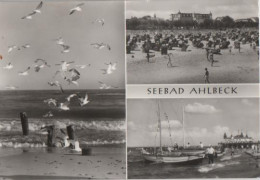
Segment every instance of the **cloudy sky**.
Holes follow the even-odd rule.
[[[22,20],[21,18],[34,10],[40,1],[33,1],[29,2],[0,2],[0,19],[1,23],[0,34],[0,54],[4,57],[0,62],[1,68],[10,62],[15,66],[12,70],[8,71],[0,68],[0,89],[4,89],[7,85],[14,86],[18,86],[19,89],[53,89],[53,87],[49,87],[47,81],[54,81],[53,76],[56,71],[60,67],[53,65],[63,61],[75,61],[75,64],[91,64],[90,68],[80,69],[81,77],[78,81],[81,89],[99,88],[98,81],[102,81],[110,85],[117,86],[124,89],[124,82],[125,78],[124,73],[125,68],[124,59],[124,2],[112,1],[107,2],[103,1],[95,1],[85,2],[82,12],[77,12],[69,16],[69,10],[80,2],[74,1],[44,1],[41,14],[34,15],[32,20]],[[53,67],[44,69],[37,73],[31,70],[28,76],[18,76],[18,71],[23,71],[29,66],[34,67],[34,59],[41,58],[47,60]],[[101,69],[106,69],[107,67],[104,63],[110,62],[118,62],[117,69],[112,75],[103,75]],[[66,44],[71,47],[70,53],[61,53],[62,48],[56,44],[53,40],[62,36]],[[108,43],[111,47],[111,52],[105,48],[101,50],[94,49],[90,44],[95,42],[100,43]],[[15,45],[21,46],[25,44],[30,44],[32,48],[24,49],[19,51],[15,50],[8,54],[8,46]],[[55,80],[59,80],[63,85],[65,89],[74,89],[78,87],[72,85],[68,86],[68,83],[58,76]],[[105,18],[105,24],[103,27],[97,23],[91,23],[98,18]]]
[[[181,12],[194,13],[192,12],[199,13],[207,13],[212,12],[214,18],[221,16],[229,15],[235,19],[239,18],[258,17],[258,9],[257,0],[138,0],[134,1],[127,1],[126,6],[126,18],[130,18],[132,16],[141,17],[147,15],[153,16],[156,13],[157,17],[169,19],[171,13],[176,13],[180,10]]]
[[[182,121],[182,106],[185,110],[184,117],[185,137],[186,143],[189,142],[193,145],[198,145],[200,141],[207,145],[211,144],[215,145],[223,140],[223,135],[225,131],[229,137],[231,134],[235,135],[242,130],[242,131],[255,139],[259,139],[259,110],[258,99],[238,99],[228,98],[226,99],[166,99],[160,100],[162,127],[162,144],[167,145],[171,145],[171,141],[169,137],[169,125],[170,123],[171,133],[173,138],[172,143],[176,142],[181,145],[183,144]],[[152,100],[142,99],[132,99],[128,101],[127,106],[128,130],[127,135],[128,146],[154,146],[157,133],[157,137],[156,141],[158,146],[158,136],[157,130],[158,124],[157,112],[158,106],[158,100],[150,99]],[[164,113],[168,115],[169,123],[167,120]]]

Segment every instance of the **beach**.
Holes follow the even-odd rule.
[[[125,149],[123,144],[122,146],[92,147],[92,155],[88,156],[82,156],[81,153],[76,154],[70,153],[70,149],[58,149],[38,148],[17,149],[9,148],[0,148],[0,177],[3,177],[11,179],[81,179],[125,179]]]
[[[191,42],[189,40],[187,51],[181,51],[179,47],[174,47],[173,50],[168,50],[168,52],[173,54],[171,62],[173,66],[171,67],[167,67],[168,59],[165,55],[162,56],[160,52],[154,50],[155,57],[150,58],[150,63],[147,62],[146,54],[141,51],[143,50],[131,51],[131,54],[127,54],[127,79],[129,84],[199,84],[203,84],[205,80],[204,78],[205,70],[203,69],[207,68],[209,72],[209,79],[210,83],[259,83],[259,77],[258,56],[256,51],[252,49],[249,44],[241,44],[241,51],[239,54],[238,49],[234,49],[234,41],[230,42],[233,47],[230,54],[228,49],[221,49],[221,55],[215,54],[213,67],[211,67],[211,63],[206,59],[206,51],[205,49],[193,47]],[[133,30],[128,34],[134,34]]]

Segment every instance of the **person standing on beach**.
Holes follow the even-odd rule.
[[[166,55],[168,55],[168,60],[167,67],[173,67],[171,60],[171,56],[174,56],[172,55],[174,54],[170,53]]]
[[[213,67],[214,61],[213,52],[210,52],[209,59],[210,57],[211,67]]]
[[[209,70],[208,72],[207,68],[205,68],[205,75],[204,76],[205,80],[205,84],[209,83],[207,84],[211,83],[209,81]]]
[[[208,163],[211,164],[212,163],[213,164],[214,163],[214,159],[215,149],[210,145],[211,146],[207,149],[208,159],[209,159]]]
[[[206,57],[209,62],[209,48],[206,48]]]

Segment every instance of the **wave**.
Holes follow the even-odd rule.
[[[237,165],[241,163],[237,161],[232,161],[234,162],[217,163],[207,165],[201,166],[198,168],[198,171],[202,173],[206,173],[208,172],[216,169],[225,167],[231,165]]]
[[[29,123],[29,130],[33,132],[38,131],[44,126],[53,124],[57,126],[62,129],[64,129],[69,125],[74,125],[76,129],[91,129],[95,130],[114,131],[125,131],[126,127],[126,123],[122,120],[118,121],[87,121],[89,122],[83,121],[78,121],[68,120],[70,119],[59,121],[61,120],[48,120],[50,121],[38,120],[34,119],[33,121]],[[14,121],[1,121],[0,124],[0,130],[1,132],[6,131],[20,131],[22,130],[21,126],[21,122],[17,120],[12,120]]]

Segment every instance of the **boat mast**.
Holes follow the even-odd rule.
[[[162,140],[161,135],[161,125],[160,112],[160,105],[158,101],[158,121],[159,125],[158,123],[159,127],[160,139],[160,150],[162,153],[162,146],[161,143],[162,142],[161,138]]]
[[[182,121],[183,125],[182,124],[183,127],[183,148],[185,148],[185,135],[184,122],[184,105],[182,108],[182,117],[183,123]]]

